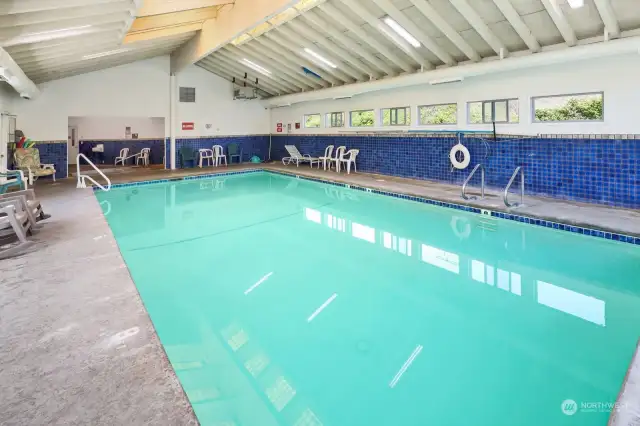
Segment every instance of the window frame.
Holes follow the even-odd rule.
[[[531,97],[531,120],[532,124],[560,123],[603,123],[605,120],[605,96],[604,91],[597,91],[595,92],[588,92],[572,93],[553,95],[544,95]],[[547,98],[568,97],[573,96],[582,96],[585,95],[601,95],[602,99],[602,120],[576,120],[554,121],[541,121],[536,119],[535,101],[536,99]]]
[[[412,125],[411,120],[411,106],[406,106],[402,107],[392,107],[380,108],[380,127],[399,127],[403,126],[408,127]],[[396,110],[396,123],[397,121],[397,110],[405,110],[405,118],[409,115],[409,123],[399,124],[392,124],[392,112]],[[390,113],[390,124],[386,125],[384,123],[384,111],[389,109]]]
[[[430,104],[424,105],[418,105],[417,109],[418,123],[419,126],[427,126],[450,125],[458,125],[458,118],[459,106],[457,102],[451,102],[449,103]],[[421,116],[420,109],[423,108],[434,107],[445,106],[449,106],[454,104],[456,107],[456,121],[453,123],[436,123],[432,124],[428,123],[421,123]]]
[[[361,109],[359,110],[355,110],[349,111],[349,127],[352,128],[364,128],[375,127],[376,124],[375,119],[375,109]],[[352,119],[352,114],[354,113],[358,113],[369,112],[369,111],[373,113],[373,122],[371,126],[353,126]]]
[[[516,97],[514,98],[505,98],[485,100],[473,101],[467,101],[467,124],[472,125],[492,124],[494,122],[497,124],[520,124],[520,99]],[[507,121],[495,121],[495,104],[498,102],[506,102]],[[480,123],[475,123],[471,122],[471,104],[479,102],[482,106],[481,116],[482,120]],[[511,111],[510,113],[509,102],[512,101],[518,101],[518,121],[510,121]],[[491,113],[492,121],[485,121],[485,104],[491,103]]]
[[[325,114],[325,127],[328,128],[342,128],[346,127],[346,115],[345,111],[335,111],[333,112],[329,112]],[[342,125],[340,126],[333,126],[333,115],[335,114],[342,114]]]
[[[304,128],[307,129],[305,128],[313,129],[322,128],[322,123],[323,125],[322,118],[322,114],[320,113],[311,113],[309,114],[304,114],[303,118]],[[312,126],[314,127],[307,126],[307,118],[314,115],[318,115],[320,119],[319,122],[318,126]]]

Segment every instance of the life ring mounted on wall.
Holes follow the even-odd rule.
[[[449,157],[452,164],[454,168],[461,170],[465,169],[469,166],[470,162],[470,155],[469,151],[465,146],[460,143],[458,143],[451,149]],[[457,158],[457,154],[461,154],[463,158],[460,162]]]

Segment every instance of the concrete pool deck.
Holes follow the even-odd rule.
[[[193,411],[166,356],[122,258],[110,229],[91,190],[76,190],[73,178],[52,184],[43,180],[34,187],[46,211],[53,215],[32,238],[35,243],[25,255],[0,261],[0,303],[2,318],[0,325],[0,382],[0,425],[67,424],[156,424],[179,425],[198,424]],[[463,202],[457,186],[359,173],[348,175],[301,167],[268,164],[172,171],[126,168],[110,175],[114,183],[120,183],[179,177],[259,167],[446,201],[505,211],[501,198],[491,197],[484,201]],[[551,220],[597,227],[631,235],[640,235],[640,212],[533,197],[527,197],[523,208],[513,211],[523,215],[544,215]],[[640,378],[640,357],[636,355],[619,400],[628,408],[611,417],[610,426],[640,425]]]

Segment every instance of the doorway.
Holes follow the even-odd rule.
[[[77,156],[79,152],[78,137],[78,128],[75,124],[74,126],[68,126],[68,163],[74,165],[77,163]]]

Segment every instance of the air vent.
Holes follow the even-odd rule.
[[[182,103],[195,103],[196,101],[196,89],[192,87],[180,87],[179,90],[179,101]]]

